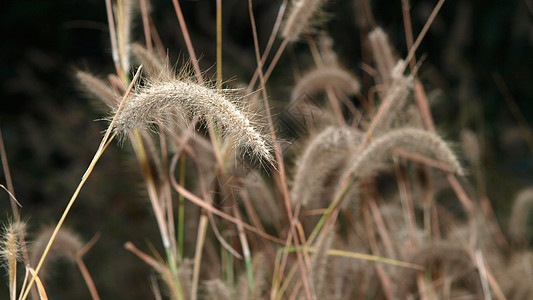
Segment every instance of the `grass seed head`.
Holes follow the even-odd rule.
[[[316,94],[322,91],[325,91],[327,87],[332,87],[335,91],[343,93],[347,95],[355,95],[359,93],[360,89],[360,83],[354,75],[347,71],[337,66],[332,66],[330,67],[326,67],[315,69],[307,73],[298,81],[291,94],[291,102],[295,102],[301,97],[312,97]]]
[[[312,17],[316,14],[325,1],[326,0],[299,0],[293,1],[293,5],[289,15],[285,21],[284,26],[281,33],[282,37],[286,39],[291,42],[297,41],[300,35],[309,29]]]
[[[137,87],[126,101],[117,119],[115,130],[123,137],[132,129],[148,129],[157,124],[168,122],[170,116],[178,115],[199,116],[214,122],[221,130],[222,134],[235,141],[236,146],[240,147],[254,156],[270,163],[274,162],[271,152],[272,144],[268,135],[262,133],[263,126],[254,121],[252,116],[245,111],[238,102],[233,99],[230,91],[218,90],[201,85],[190,80],[170,79],[172,80],[157,80],[149,81],[144,87]]]

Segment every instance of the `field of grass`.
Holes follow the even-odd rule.
[[[2,51],[5,101],[0,115],[2,171],[0,196],[4,227],[0,248],[6,284],[0,290],[5,299],[489,299],[530,299],[533,295],[530,209],[533,204],[533,137],[531,129],[533,6],[529,1],[490,2],[460,1],[328,1],[322,0],[278,1],[242,0],[192,1],[104,0],[78,4],[47,1],[5,5],[9,42]]]

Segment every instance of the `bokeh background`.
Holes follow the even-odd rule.
[[[20,0],[0,2],[1,29],[0,68],[0,124],[18,200],[22,203],[21,215],[28,224],[29,240],[42,228],[55,224],[95,152],[107,123],[101,119],[107,114],[78,88],[73,74],[75,67],[104,77],[113,71],[104,0]],[[425,56],[419,75],[432,102],[432,111],[439,129],[449,140],[459,141],[461,128],[470,128],[481,138],[483,171],[488,194],[501,224],[505,224],[511,201],[520,188],[533,185],[533,141],[529,124],[533,121],[533,0],[447,0],[417,53],[417,57]],[[66,223],[85,243],[99,232],[100,240],[84,258],[103,299],[149,299],[153,297],[149,287],[150,268],[122,247],[130,240],[146,250],[149,243],[160,249],[159,235],[130,146],[113,144],[105,153],[83,190]],[[246,83],[254,72],[255,61],[247,0],[223,0],[223,79]],[[334,47],[342,63],[364,80],[369,78],[362,70],[361,29],[357,0],[333,0],[325,6],[323,21],[316,27],[330,32],[335,42]],[[215,71],[215,0],[186,0],[181,3],[196,51],[201,57],[201,66],[209,75]],[[279,106],[287,100],[296,72],[313,67],[305,42],[288,47],[268,86],[271,101]],[[151,16],[172,61],[188,57],[171,0],[151,1]],[[53,270],[46,285],[51,299],[89,299],[89,294],[75,265],[59,260]],[[407,54],[400,0],[371,1],[375,24],[383,26],[401,57]],[[265,46],[281,2],[277,0],[253,0],[261,48]],[[436,1],[410,1],[414,35],[420,32]],[[5,223],[12,216],[7,193],[0,191],[1,220]],[[144,42],[140,17],[136,13],[133,35],[135,41]],[[5,284],[0,284],[0,297],[7,297],[7,278]],[[0,183],[5,185],[5,176],[0,173]]]

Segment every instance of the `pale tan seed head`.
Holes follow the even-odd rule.
[[[45,279],[49,274],[49,262],[60,257],[65,257],[71,262],[75,262],[78,251],[82,249],[83,245],[82,241],[72,230],[63,227],[58,233],[50,249],[44,264],[43,264],[39,274],[40,277]],[[31,254],[30,259],[33,264],[37,263],[42,255],[54,230],[54,227],[46,227],[39,232],[31,247]]]
[[[172,72],[169,65],[167,60],[160,58],[156,53],[148,51],[145,47],[137,43],[132,45],[132,51],[137,62],[143,65],[143,70],[147,73],[149,78],[164,78],[168,79],[172,78]]]
[[[399,76],[392,81],[390,85],[384,93],[384,98],[379,108],[382,112],[374,130],[374,135],[380,135],[390,130],[391,128],[401,126],[402,118],[406,116],[405,108],[410,98],[412,87],[412,77]]]
[[[8,274],[9,280],[8,282],[10,290],[11,299],[15,299],[17,282],[17,263],[20,257],[22,247],[21,243],[26,233],[26,227],[24,222],[15,222],[4,225],[4,229],[2,233],[2,237],[0,241],[0,259]]]
[[[206,294],[206,299],[211,300],[229,300],[234,299],[230,290],[226,284],[223,280],[216,278],[218,279],[214,279],[206,281],[204,283]]]
[[[472,165],[476,166],[480,163],[481,154],[479,142],[476,134],[472,130],[468,129],[462,129],[461,132],[461,141],[463,150],[465,155],[468,159]]]
[[[528,218],[531,214],[533,206],[533,187],[529,187],[522,190],[516,195],[512,208],[511,214],[509,218],[509,224],[508,222],[509,232],[510,236],[519,244],[525,244],[531,237],[533,231],[529,229],[528,222]]]
[[[513,255],[503,270],[499,270],[494,272],[501,287],[507,299],[518,300],[525,300],[533,298],[533,286],[531,282],[533,266],[533,252],[530,250],[514,253]]]
[[[339,64],[337,54],[334,52],[333,47],[333,39],[326,32],[322,32],[319,36],[319,40],[318,42],[323,62],[325,66],[338,66]]]
[[[262,220],[270,224],[279,224],[282,219],[281,210],[276,200],[269,184],[268,184],[260,173],[254,170],[250,170],[248,174],[246,174],[242,180],[243,185],[251,201],[255,208],[257,213]]]
[[[372,140],[362,152],[356,151],[347,162],[341,178],[345,179],[350,176],[354,176],[358,179],[368,178],[380,170],[393,149],[399,147],[421,154],[434,156],[438,160],[448,165],[453,171],[460,175],[464,174],[460,164],[450,147],[435,133],[421,129],[413,128],[398,128],[390,131]],[[335,196],[341,193],[344,182],[341,180],[336,189]]]
[[[382,82],[385,86],[387,88],[392,84],[393,80],[392,72],[396,63],[396,59],[393,53],[393,49],[390,44],[388,37],[381,27],[377,27],[370,32],[368,36],[373,55],[374,60],[377,66],[378,72]]]
[[[129,71],[131,64],[130,56],[131,48],[131,31],[133,14],[135,13],[135,4],[138,2],[131,0],[122,0],[118,2],[121,4],[117,5],[116,16],[117,37],[120,62],[124,70]]]
[[[113,109],[117,107],[120,100],[119,96],[111,87],[107,82],[89,73],[79,70],[76,73],[76,77],[83,90],[100,101],[107,105],[107,107]]]
[[[180,286],[183,293],[186,298],[192,297],[191,292],[192,294],[192,288],[193,268],[194,262],[193,260],[189,258],[185,258],[181,264],[178,269],[178,277],[180,282]],[[171,281],[166,284],[170,284],[175,285],[175,283]]]
[[[358,94],[360,91],[360,84],[356,77],[349,72],[337,66],[325,66],[325,67],[312,70],[304,75],[298,82],[291,92],[291,102],[293,103],[303,97],[314,97],[317,93],[325,91],[327,87],[332,87],[335,91],[349,96]]]
[[[335,235],[334,225],[329,225],[324,231],[316,242],[314,248],[315,250],[312,256],[311,261],[310,277],[313,281],[314,291],[317,299],[326,299],[324,298],[327,294],[327,285],[328,281],[326,277],[328,270],[328,252],[332,246]]]
[[[0,242],[0,256],[8,269],[12,265],[16,264],[16,262],[20,257],[20,251],[21,247],[20,243],[20,239],[25,236],[26,232],[26,227],[25,223],[19,222],[11,223],[4,225],[2,234],[2,238]]]
[[[482,289],[480,280],[474,263],[470,257],[469,252],[459,245],[445,242],[439,242],[424,246],[417,250],[408,260],[411,263],[423,266],[426,272],[441,272],[441,276],[445,276],[449,281],[461,281],[466,283],[470,288],[470,295],[474,295],[478,296],[482,295]],[[417,279],[417,271],[405,268],[400,273],[394,282],[395,288],[394,295],[394,299],[406,299],[411,295],[418,293],[416,286]]]
[[[311,137],[303,152],[297,160],[295,173],[293,183],[291,190],[291,200],[295,205],[300,204],[305,206],[314,204],[316,209],[328,204],[320,200],[324,193],[331,183],[327,183],[328,178],[338,179],[338,172],[336,172],[344,163],[349,153],[356,150],[362,136],[352,128],[328,126],[317,134]]]
[[[291,42],[297,41],[301,34],[310,29],[310,23],[312,18],[317,12],[326,0],[294,0],[290,13],[284,23],[284,26],[281,32],[282,37],[286,39]]]
[[[163,81],[159,80],[149,81],[144,87],[137,87],[127,100],[117,118],[115,130],[122,136],[126,135],[131,129],[148,129],[159,123],[167,123],[168,116],[177,115],[199,116],[215,122],[220,129],[222,134],[236,141],[236,146],[271,164],[273,160],[271,152],[271,142],[268,135],[262,133],[263,125],[259,125],[237,102],[232,99],[229,91],[220,91],[186,80],[173,79]]]

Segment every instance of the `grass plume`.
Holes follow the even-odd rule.
[[[297,41],[301,34],[305,32],[309,28],[311,19],[321,7],[326,0],[295,0],[292,7],[291,11],[285,22],[283,29],[281,33],[282,37],[292,42]]]
[[[324,195],[323,191],[328,187],[326,180],[331,177],[336,178],[334,171],[341,167],[347,157],[347,154],[354,150],[360,141],[361,136],[352,129],[332,126],[328,126],[311,138],[303,152],[297,160],[295,173],[291,190],[291,198],[294,204],[300,204],[304,206],[314,203],[320,203],[319,198]]]
[[[49,265],[51,261],[60,257],[65,257],[71,262],[76,262],[77,253],[83,248],[83,244],[78,236],[68,228],[62,228],[57,234],[55,242],[50,249],[48,256],[48,260],[44,263],[39,273],[40,278],[45,280],[49,275]],[[51,237],[54,229],[53,227],[46,227],[39,232],[32,245],[31,254],[31,262],[37,262],[42,255],[50,237]]]
[[[436,272],[439,270],[444,273],[441,275],[450,279],[455,280],[459,279],[474,282],[467,282],[473,284],[471,292],[480,297],[481,284],[473,262],[468,252],[460,246],[443,242],[422,247],[414,253],[409,261],[415,264],[424,266],[426,271]],[[405,299],[415,291],[416,283],[416,270],[405,269],[399,276],[396,282],[395,299]]]
[[[392,72],[396,64],[396,60],[393,54],[393,49],[390,44],[388,37],[381,27],[377,27],[370,32],[368,37],[373,54],[374,61],[376,62],[378,72],[380,76],[382,82],[387,88],[391,85],[393,81],[393,76]]]
[[[528,222],[528,216],[530,216],[531,210],[533,206],[533,188],[529,187],[519,192],[515,199],[513,204],[508,226],[509,228],[509,233],[514,240],[519,243],[523,243],[527,242],[530,237],[531,239],[531,230],[529,230]]]
[[[252,120],[251,116],[232,99],[229,91],[218,91],[188,80],[157,80],[148,82],[145,86],[137,88],[126,102],[122,111],[117,118],[116,132],[123,135],[134,129],[148,129],[158,123],[164,123],[167,115],[189,115],[194,116],[198,115],[207,119],[215,121],[223,130],[223,134],[236,141],[236,145],[243,148],[259,158],[271,163],[273,159],[271,152],[271,143],[267,135],[261,133],[260,126]]]
[[[347,162],[342,178],[347,178],[352,175],[360,179],[369,177],[377,172],[383,165],[387,157],[394,148],[401,147],[417,153],[433,155],[439,160],[445,163],[455,172],[461,175],[463,174],[463,170],[459,162],[447,144],[436,134],[422,129],[410,128],[398,128],[390,131],[375,139],[360,153],[356,152]],[[344,184],[341,179],[341,184],[338,185],[336,195],[339,195]]]
[[[359,93],[360,89],[360,83],[351,73],[337,66],[333,66],[331,67],[326,67],[315,69],[304,75],[293,89],[291,95],[291,102],[294,102],[303,96],[312,98],[317,92],[325,91],[327,87],[331,86],[335,91],[343,93],[346,95],[355,95]]]
[[[5,225],[0,244],[0,257],[4,266],[7,271],[9,279],[10,299],[16,299],[17,287],[17,262],[21,257],[21,248],[20,241],[25,234],[25,224],[20,222],[16,222]]]
[[[79,70],[75,73],[79,83],[86,92],[105,104],[111,109],[116,108],[120,102],[120,97],[116,94],[112,88],[108,83],[101,79],[87,72]]]

